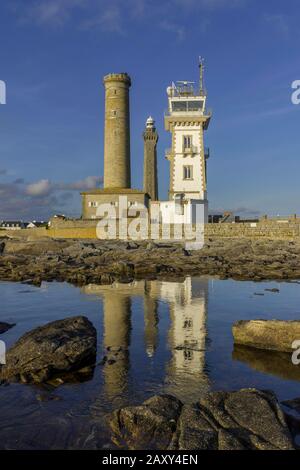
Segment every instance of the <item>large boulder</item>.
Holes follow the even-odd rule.
[[[153,396],[144,402],[141,406],[134,406],[116,410],[111,416],[109,421],[113,434],[113,440],[115,444],[121,447],[126,447],[130,449],[152,449],[163,450],[168,449],[176,430],[176,424],[178,420],[182,406],[182,403],[174,397],[169,395]]]
[[[192,405],[184,405],[177,399],[168,395],[156,396],[146,401],[141,405],[122,408],[112,413],[109,420],[113,442],[120,447],[131,449],[158,450],[274,450],[290,450],[295,448],[283,414],[275,396],[272,392],[262,391],[254,389],[243,389],[235,392],[211,392]]]
[[[293,350],[292,345],[295,340],[300,340],[300,321],[263,320],[259,320],[243,321],[245,320],[236,322],[232,329],[235,344],[238,344],[255,348],[285,352],[292,352]]]
[[[0,370],[0,379],[10,381],[20,381],[26,383],[38,383],[45,382],[59,375],[69,372],[77,371],[87,366],[95,364],[97,343],[96,336],[96,330],[90,321],[85,316],[77,316],[61,320],[52,322],[29,332],[22,336],[7,353],[6,358],[6,365],[2,366]]]

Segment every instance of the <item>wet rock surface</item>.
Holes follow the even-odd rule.
[[[78,285],[85,285],[89,283],[108,284],[118,279],[128,283],[133,279],[178,279],[188,275],[214,275],[224,278],[260,280],[267,279],[279,280],[300,279],[300,241],[282,240],[230,239],[209,239],[202,250],[186,250],[183,243],[133,242],[119,241],[56,239],[37,239],[35,240],[3,239],[0,257],[0,280],[19,281],[26,281],[38,286],[43,281],[65,281]]]
[[[251,321],[242,320],[235,323],[232,329],[235,344],[237,344],[259,349],[276,351],[289,353],[294,351],[292,345],[294,341],[300,339],[300,321],[265,320],[249,320]]]
[[[6,365],[0,366],[0,380],[11,382],[36,383],[41,383],[53,380],[56,386],[65,379],[58,376],[68,373],[82,372],[82,376],[90,374],[90,367],[95,364],[97,343],[96,342],[96,330],[90,321],[85,316],[77,316],[61,320],[55,321],[35,329],[23,335],[7,353],[6,358]]]
[[[146,401],[142,405],[123,408],[115,411],[110,417],[109,422],[112,433],[112,440],[118,447],[130,449],[163,450],[271,450],[279,449],[284,450],[294,449],[293,441],[283,413],[273,392],[251,389],[243,389],[235,392],[212,392],[192,405],[185,405],[177,399],[169,395],[155,396]]]

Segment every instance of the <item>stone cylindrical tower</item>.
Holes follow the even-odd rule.
[[[131,188],[130,154],[130,125],[129,102],[129,88],[131,85],[131,80],[128,74],[123,73],[117,74],[109,74],[104,77],[105,94],[105,111],[104,152],[104,188]]]
[[[152,200],[158,200],[158,193],[157,170],[157,149],[158,135],[155,127],[155,123],[151,116],[146,120],[146,128],[143,134],[144,142],[144,192],[149,194]]]

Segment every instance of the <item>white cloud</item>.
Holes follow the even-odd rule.
[[[72,190],[76,191],[87,190],[95,188],[102,183],[102,178],[97,176],[88,176],[81,180],[69,183],[53,183],[46,179],[42,179],[36,182],[29,184],[25,186],[25,193],[30,196],[35,197],[41,197],[48,196],[55,191],[67,191]]]
[[[29,195],[32,196],[44,196],[49,195],[52,190],[52,186],[49,180],[47,179],[43,179],[39,181],[38,182],[27,185],[25,192]]]
[[[67,212],[75,194],[82,190],[88,190],[98,187],[102,181],[102,178],[97,176],[88,176],[81,180],[72,182],[54,183],[47,179],[43,179],[29,184],[25,184],[24,180],[19,178],[9,183],[0,183],[0,219],[11,219],[18,218],[25,219],[38,218],[46,219],[55,213],[62,211]]]
[[[87,176],[87,177],[81,180],[72,183],[66,184],[66,183],[54,185],[56,189],[67,190],[86,190],[93,189],[100,185],[101,182],[102,184],[102,178],[97,176]]]

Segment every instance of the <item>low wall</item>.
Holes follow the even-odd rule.
[[[246,223],[241,223],[205,224],[205,238],[237,238],[294,239],[300,238],[300,224],[296,223],[288,223],[284,224],[276,223],[264,223],[260,222],[256,224]],[[76,221],[63,221],[53,227],[48,229],[44,227],[40,228],[24,229],[12,231],[6,230],[0,230],[0,237],[6,236],[16,238],[25,238],[32,239],[45,237],[62,238],[97,239],[96,228],[96,221],[84,221],[80,220],[77,224]]]
[[[205,235],[208,237],[225,238],[223,237],[233,238],[237,237],[240,238],[258,238],[281,239],[292,239],[300,237],[300,224],[290,223],[282,224],[274,222],[272,223],[268,222],[267,224],[260,222],[256,224],[246,223],[237,223],[233,224],[229,223],[215,224],[207,224],[205,227]]]

